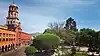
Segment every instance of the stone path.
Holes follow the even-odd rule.
[[[15,50],[12,50],[8,52],[1,54],[0,56],[26,56],[24,52],[25,48],[25,46],[24,46],[22,47],[21,47]]]

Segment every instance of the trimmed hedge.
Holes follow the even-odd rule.
[[[48,49],[57,48],[60,43],[60,39],[57,35],[46,33],[47,34],[42,34],[38,36],[33,40],[33,44],[36,48],[41,49]]]

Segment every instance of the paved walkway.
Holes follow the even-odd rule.
[[[25,48],[25,46],[23,46],[15,50],[12,50],[8,52],[1,54],[0,56],[26,56],[24,52]]]

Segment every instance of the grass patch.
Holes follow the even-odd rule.
[[[73,56],[88,56],[87,53],[83,53],[85,52],[81,53],[77,53]]]

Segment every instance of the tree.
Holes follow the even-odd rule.
[[[55,34],[55,33],[54,29],[50,29],[49,28],[45,29],[45,31],[43,33],[43,34],[48,33]]]
[[[100,48],[100,31],[96,31],[92,29],[86,28],[82,28],[84,29],[80,29],[80,30],[77,34],[77,38],[76,39],[77,43],[81,46],[88,46],[89,47],[88,51],[90,51],[94,52],[99,50]]]
[[[42,34],[36,37],[33,41],[33,47],[34,45],[36,49],[37,48],[39,50],[44,50],[53,49],[57,48],[60,43],[60,39],[57,35],[46,33],[47,34]]]
[[[100,31],[97,31],[96,34],[96,41],[95,39],[96,43],[96,46],[100,48]]]
[[[61,32],[63,31],[61,30],[64,30],[63,26],[64,28],[64,23],[60,23],[54,22],[53,23],[49,23],[48,25],[49,29],[48,27],[44,32],[45,33],[50,33],[58,35],[61,39],[62,37]]]
[[[79,38],[77,40],[79,41],[80,45],[87,46],[89,45],[90,46],[97,44],[96,43],[97,34],[96,34],[95,30],[94,30],[87,28],[88,29],[84,28],[82,29],[80,29],[79,34]]]
[[[67,30],[70,30],[77,31],[76,22],[75,20],[70,17],[70,19],[69,17],[66,21],[65,27],[63,27]]]
[[[69,17],[66,21],[65,27],[64,27],[66,30],[66,32],[67,30],[70,36],[69,39],[73,40],[72,41],[71,45],[75,45],[76,43],[77,32],[76,21],[70,17],[70,19]]]
[[[45,29],[44,33],[50,33],[58,35],[61,39],[61,41],[62,39],[64,43],[67,44],[72,45],[70,44],[74,43],[74,40],[76,36],[76,22],[73,20],[75,19],[69,18],[66,23],[66,27],[64,23],[59,23],[55,22],[53,23],[49,23],[48,26],[50,28]],[[70,22],[70,23],[69,24],[69,22]],[[64,26],[65,26],[65,27],[64,28]],[[71,26],[71,27],[70,28],[70,26]]]

